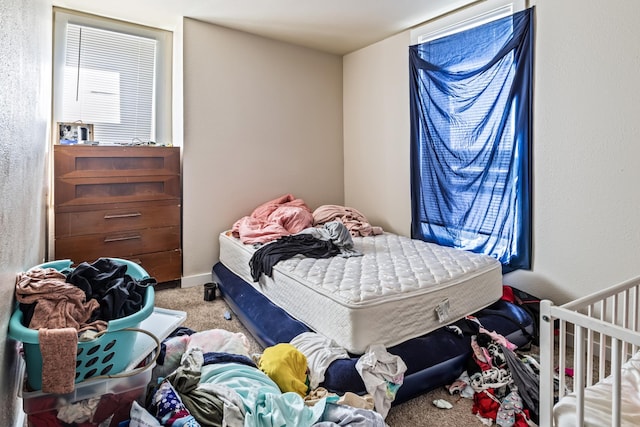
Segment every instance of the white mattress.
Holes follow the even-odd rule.
[[[621,426],[640,426],[640,352],[638,352],[624,364],[621,371]],[[599,427],[612,425],[611,409],[612,403],[613,378],[609,376],[590,387],[584,389],[584,427]],[[574,392],[561,398],[554,408],[554,426],[559,427],[573,427],[577,425],[576,412],[576,397]]]
[[[220,260],[226,267],[252,285],[272,301],[311,329],[332,339],[339,345],[355,354],[363,354],[371,343],[379,343],[389,347],[422,335],[477,311],[498,300],[502,295],[502,276],[500,263],[492,257],[424,242],[389,233],[366,237],[354,237],[354,248],[364,254],[360,257],[315,259],[299,256],[279,262],[274,266],[272,279],[263,274],[258,282],[253,282],[248,262],[256,249],[225,233],[220,233]]]

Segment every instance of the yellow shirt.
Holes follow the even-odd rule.
[[[307,371],[307,358],[297,348],[290,344],[286,343],[281,343],[265,349],[259,361],[258,367],[276,383],[282,392],[296,392],[302,397],[306,396],[308,392]]]

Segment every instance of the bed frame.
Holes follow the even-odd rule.
[[[466,363],[471,354],[470,338],[467,334],[461,338],[444,328],[440,328],[424,336],[412,339],[387,349],[390,353],[400,356],[407,366],[403,384],[398,391],[393,404],[399,404],[423,393],[453,382],[466,368]],[[290,316],[286,311],[274,304],[252,286],[220,263],[216,263],[212,270],[212,280],[217,284],[221,295],[241,322],[263,347],[268,347],[281,342],[289,342],[300,333],[311,331],[306,325]],[[497,331],[519,347],[528,344],[534,331],[534,321],[525,310],[514,304],[500,300],[475,314],[486,329]],[[366,388],[355,366],[359,356],[353,354],[353,358],[336,360],[327,368],[322,386],[331,391],[341,394],[347,391],[362,394],[366,393]]]
[[[589,406],[585,407],[585,389],[608,377],[612,380],[611,413],[611,426],[619,426],[621,422],[621,379],[622,365],[640,348],[640,276],[560,306],[556,306],[549,300],[541,301],[540,344],[540,398],[539,423],[541,427],[553,427],[554,387],[554,375],[565,372],[566,368],[574,367],[573,385],[567,385],[562,374],[557,382],[557,396],[563,396],[568,392],[576,393],[576,426],[584,425],[585,411],[589,411]],[[567,360],[567,354],[572,351],[574,356],[571,360]]]

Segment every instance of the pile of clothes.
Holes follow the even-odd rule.
[[[537,422],[539,402],[539,364],[532,356],[516,354],[516,346],[501,335],[483,328],[472,315],[464,319],[471,325],[475,324],[477,332],[471,338],[472,357],[468,361],[466,370],[448,389],[451,394],[459,394],[463,397],[473,399],[472,411],[483,424],[489,426],[496,424],[501,427],[527,427]]]
[[[181,328],[164,341],[154,370],[150,389],[143,405],[132,404],[130,427],[155,426],[274,426],[286,425],[328,427],[341,426],[386,427],[384,420],[403,378],[406,367],[401,359],[388,353],[380,346],[374,346],[360,359],[358,368],[369,392],[363,396],[347,393],[338,395],[318,386],[323,379],[324,371],[332,361],[349,355],[324,338],[314,333],[303,333],[289,343],[282,343],[265,349],[262,354],[249,355],[247,338],[242,334],[219,329],[197,332]]]
[[[384,230],[380,227],[371,225],[366,217],[355,208],[338,205],[321,205],[312,212],[304,200],[297,198],[291,194],[286,194],[277,198],[265,202],[254,209],[251,214],[238,219],[233,225],[231,231],[233,236],[240,239],[245,244],[260,244],[267,243],[287,235],[296,234],[307,228],[321,226],[326,223],[336,221],[344,225],[352,236],[366,236],[382,234]]]

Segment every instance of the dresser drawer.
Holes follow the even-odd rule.
[[[125,208],[107,209],[91,211],[70,212],[56,213],[55,218],[55,236],[60,238],[100,233],[110,233],[135,230],[147,228],[154,228],[180,225],[180,205],[176,204],[167,205],[146,203],[148,204],[134,204]]]
[[[148,254],[144,254],[134,257],[128,257],[128,259],[139,264],[148,272],[150,276],[154,277],[158,283],[172,281],[181,279],[182,271],[182,257],[180,249],[175,250]]]
[[[115,146],[54,145],[54,173],[57,178],[83,178],[160,175],[174,175],[180,173],[180,149],[176,147]]]
[[[101,257],[108,257],[131,258],[148,253],[168,251],[180,248],[180,226],[167,227],[93,234],[89,235],[61,238],[56,238],[55,245],[55,259],[71,259],[74,263],[85,262],[91,262]]]
[[[74,178],[61,178],[55,180],[54,203],[57,209],[63,208],[74,209],[87,205],[91,205],[111,203],[122,203],[142,201],[171,200],[177,200],[181,197],[180,188],[180,176],[176,175],[172,176],[155,175],[153,176],[125,176],[84,178],[80,179]]]

